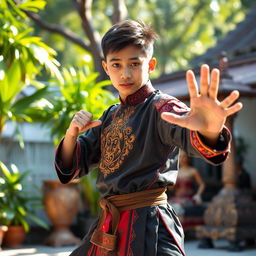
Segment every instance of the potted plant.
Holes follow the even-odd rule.
[[[48,225],[39,218],[35,216],[35,211],[38,207],[42,207],[41,198],[36,196],[35,190],[32,187],[30,183],[26,183],[26,178],[29,173],[28,171],[22,172],[12,163],[10,170],[0,160],[0,171],[2,172],[2,176],[0,178],[0,194],[1,216],[0,222],[5,225],[8,226],[8,230],[5,235],[4,239],[4,243],[6,247],[11,247],[20,246],[23,242],[25,238],[26,232],[28,232],[30,227],[30,221],[44,228],[48,229]]]

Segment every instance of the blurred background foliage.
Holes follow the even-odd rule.
[[[91,7],[91,18],[90,23],[93,29],[101,36],[105,33],[112,23],[115,10],[114,6],[116,2],[123,3],[124,14],[123,18],[140,19],[147,23],[151,23],[153,27],[160,36],[156,44],[155,52],[158,62],[157,69],[152,76],[157,77],[164,74],[182,69],[188,68],[189,61],[196,55],[200,55],[208,48],[216,44],[216,41],[232,29],[233,29],[238,22],[242,21],[246,13],[254,1],[252,0],[146,0],[132,0],[120,1],[108,0],[104,1],[98,0],[93,0]],[[90,44],[89,36],[84,31],[82,25],[82,21],[75,7],[79,1],[60,0],[48,0],[46,8],[40,12],[40,17],[43,21],[63,27],[77,34],[86,44]],[[36,32],[41,37],[58,52],[58,59],[62,64],[79,65],[85,65],[88,60],[90,52],[84,50],[76,44],[66,39],[58,33],[53,33],[36,27]],[[80,1],[86,3],[87,1]]]
[[[0,136],[3,131],[4,125],[8,120],[17,121],[26,121],[31,122],[32,120],[30,116],[24,113],[25,109],[30,108],[32,103],[36,101],[45,95],[46,88],[43,84],[36,81],[36,76],[45,70],[53,77],[61,78],[58,61],[55,59],[56,53],[53,49],[44,43],[41,38],[32,35],[33,29],[29,27],[25,13],[22,10],[32,11],[37,12],[45,6],[45,2],[40,0],[34,1],[26,1],[19,6],[16,6],[12,0],[1,0],[0,3]],[[34,85],[34,92],[28,97],[22,97],[21,93],[26,87]]]

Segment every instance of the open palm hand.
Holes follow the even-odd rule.
[[[235,103],[239,96],[239,92],[235,90],[228,95],[223,101],[219,101],[217,98],[219,83],[219,69],[213,69],[210,76],[209,66],[205,64],[201,66],[200,81],[200,92],[193,72],[194,71],[189,70],[186,74],[186,78],[188,86],[190,97],[190,110],[188,114],[184,116],[180,116],[172,113],[167,112],[163,112],[161,116],[165,121],[176,124],[182,127],[198,132],[213,142],[217,140],[219,134],[222,130],[227,117],[239,111],[242,107],[242,102]]]

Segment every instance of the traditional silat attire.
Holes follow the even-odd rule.
[[[102,210],[101,216],[93,226],[83,240],[81,245],[70,255],[74,256],[100,255],[141,256],[162,256],[167,255],[178,256],[185,255],[183,240],[183,229],[173,209],[167,202],[166,187],[175,184],[177,176],[179,147],[183,149],[191,156],[198,156],[213,164],[220,164],[226,159],[230,146],[230,133],[225,127],[219,137],[219,141],[214,149],[206,146],[198,133],[164,121],[159,115],[163,112],[171,112],[182,115],[186,114],[190,110],[187,106],[175,98],[154,89],[149,82],[136,92],[126,98],[125,102],[113,105],[106,110],[101,118],[102,125],[91,129],[78,137],[73,162],[72,170],[65,170],[59,157],[62,141],[57,148],[55,164],[58,176],[62,183],[67,183],[74,178],[87,174],[91,164],[98,163],[99,170],[97,185],[102,195],[100,203]]]

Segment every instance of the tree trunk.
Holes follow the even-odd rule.
[[[114,24],[123,20],[127,17],[127,12],[128,14],[127,8],[125,2],[125,0],[112,0],[113,7],[114,11],[112,17],[112,23]]]

